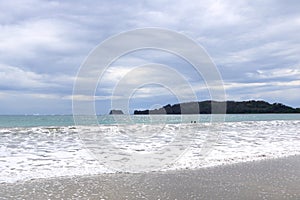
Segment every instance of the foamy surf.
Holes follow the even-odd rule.
[[[169,144],[176,135],[177,130],[186,135],[185,139],[189,141],[189,146],[179,157],[176,153],[174,162],[170,162],[160,169],[161,171],[183,169],[194,169],[262,159],[268,159],[300,154],[300,120],[290,120],[286,121],[278,120],[273,121],[250,121],[217,123],[212,126],[208,123],[192,124],[166,124],[163,129],[159,128],[154,124],[150,125],[136,124],[118,126],[114,125],[86,126],[46,127],[16,128],[0,128],[0,182],[12,183],[18,181],[23,181],[33,179],[66,176],[88,175],[106,173],[111,173],[122,172],[122,169],[115,169],[109,166],[109,162],[102,161],[90,151],[80,136],[83,133],[87,133],[100,132],[110,139],[119,150],[128,153],[133,152],[141,154],[145,154],[158,151],[164,146]],[[202,149],[208,141],[211,145],[207,146],[209,150],[204,153]],[[208,136],[213,133],[218,133],[214,138]],[[138,138],[133,140],[128,140],[128,136]],[[147,140],[148,135],[152,136],[151,140]],[[116,162],[123,162],[122,157]],[[182,148],[186,147],[184,142]]]

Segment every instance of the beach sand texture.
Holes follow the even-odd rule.
[[[186,170],[163,172],[156,172],[136,174],[105,174],[94,176],[83,176],[33,180],[11,184],[0,184],[0,199],[117,199],[176,199],[180,200],[199,199],[281,199],[300,199],[300,156],[290,156],[290,157],[275,159],[235,164],[195,170]]]

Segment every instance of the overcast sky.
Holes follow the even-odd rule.
[[[278,0],[250,1],[165,1],[161,0],[143,1],[81,1],[77,0],[63,1],[13,0],[9,1],[0,0],[0,114],[72,114],[72,96],[73,84],[79,67],[91,50],[104,40],[113,35],[136,28],[153,27],[165,28],[179,32],[194,40],[206,50],[220,71],[226,90],[227,99],[236,100],[261,99],[271,102],[280,102],[295,107],[300,107],[300,2],[296,0],[284,1]],[[203,89],[203,81],[197,82],[192,78],[193,73],[185,62],[175,56],[160,52],[149,51],[137,52],[122,58],[109,68],[101,81],[96,94],[97,98],[97,112],[103,114],[109,111],[109,99],[113,84],[118,82],[128,71],[130,67],[152,62],[175,66],[189,79],[199,88],[197,95],[200,100],[210,99]],[[130,101],[130,107],[139,109],[156,107],[168,103],[176,103],[176,98],[166,89],[153,85],[148,85],[137,90]],[[167,80],[173,78],[166,76]]]

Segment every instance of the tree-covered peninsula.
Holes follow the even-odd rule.
[[[212,108],[216,108],[213,113],[217,114],[226,112],[228,114],[247,114],[270,113],[300,113],[300,108],[295,108],[278,103],[274,103],[272,104],[265,101],[257,101],[253,100],[249,101],[227,101],[225,102],[213,101],[207,100],[209,101],[194,102],[190,102],[171,105],[169,104],[158,109],[150,110],[135,110],[134,113],[136,115],[159,114],[212,114]],[[186,111],[182,112],[182,107],[184,107]],[[224,109],[217,109],[222,108]]]

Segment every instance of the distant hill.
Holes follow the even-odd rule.
[[[212,101],[190,102],[178,104],[171,105],[169,104],[158,109],[150,110],[135,110],[134,113],[136,115],[159,114],[182,114],[181,110],[184,108],[184,114],[211,114],[212,104],[215,106],[213,107],[218,109],[213,113],[225,113],[220,109],[217,108],[223,108],[226,103],[226,114],[246,114],[269,113],[300,113],[300,108],[294,108],[284,105],[280,103],[275,103],[271,104],[265,101],[258,101],[252,100],[250,101],[228,101],[224,102]]]

